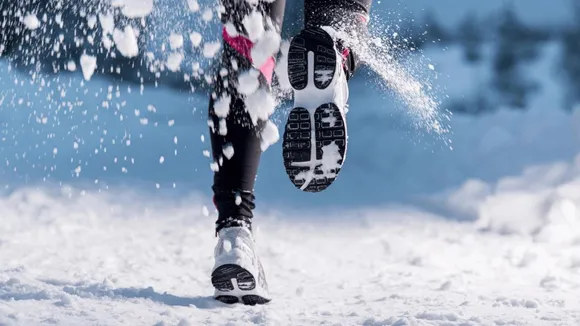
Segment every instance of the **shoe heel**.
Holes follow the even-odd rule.
[[[303,108],[294,108],[289,114],[283,137],[283,155],[284,165],[291,182],[300,190],[308,192],[320,192],[329,187],[337,177],[346,158],[347,140],[346,124],[340,111],[334,103],[328,103],[320,106],[312,113]]]
[[[252,305],[269,303],[270,299],[264,296],[257,294],[256,281],[253,275],[245,269],[240,266],[233,264],[227,264],[219,267],[212,273],[211,281],[216,291],[215,299],[224,303],[229,304],[242,303],[246,305]]]
[[[219,291],[226,292],[235,290],[232,280],[235,280],[238,288],[243,291],[248,291],[252,290],[256,287],[256,283],[254,277],[245,269],[237,265],[232,264],[228,264],[218,267],[212,274],[211,280],[214,287]]]

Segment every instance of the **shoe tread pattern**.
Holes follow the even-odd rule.
[[[308,110],[301,108],[294,108],[289,114],[283,137],[283,158],[286,171],[291,181],[297,188],[307,192],[320,192],[329,187],[337,177],[345,158],[347,145],[346,126],[341,113],[336,105],[332,103],[325,103],[315,110],[313,121]],[[337,162],[339,167],[325,174],[321,168],[322,164],[316,163],[310,166],[305,166],[301,163],[323,160],[323,147],[336,143],[341,159]],[[307,180],[301,177],[310,170],[314,165],[314,178],[304,187]],[[315,156],[313,158],[312,144],[316,145]],[[312,143],[312,136],[316,138]]]
[[[219,267],[212,273],[211,281],[215,289],[221,292],[225,293],[234,291],[235,287],[233,281],[234,279],[237,286],[240,291],[253,291],[256,287],[256,281],[253,275],[245,269],[240,266],[233,264],[227,264]],[[224,303],[229,304],[242,303],[248,305],[263,304],[267,303],[271,300],[258,295],[252,294],[238,296],[225,294],[216,296],[215,299]]]
[[[289,49],[288,58],[288,73],[291,86],[296,90],[304,90],[308,85],[308,52],[314,53],[314,83],[316,88],[321,89],[325,89],[330,85],[332,78],[335,74],[337,58],[333,40],[330,35],[320,28],[306,29],[292,39]]]

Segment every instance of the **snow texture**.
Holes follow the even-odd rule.
[[[199,32],[195,32],[195,31],[190,33],[190,39],[194,48],[199,46],[201,44],[202,40],[202,36]]]
[[[154,5],[154,0],[113,0],[112,3],[113,7],[121,7],[122,9],[121,11],[124,16],[128,18],[143,18],[149,15],[153,11]]]
[[[115,23],[114,16],[111,14],[99,14],[99,19],[103,33],[104,34],[112,34],[115,27]]]
[[[344,221],[325,225],[323,232],[310,221],[321,217],[304,215],[298,218],[276,212],[277,221],[269,221],[273,216],[261,214],[256,246],[265,268],[273,300],[268,306],[249,307],[240,305],[231,307],[214,301],[209,277],[215,240],[212,223],[202,212],[207,210],[196,197],[177,202],[164,200],[132,192],[111,190],[108,194],[91,192],[81,193],[77,189],[64,187],[58,193],[47,189],[21,189],[0,200],[3,211],[0,254],[5,258],[0,275],[0,322],[7,325],[42,325],[50,318],[52,324],[73,325],[129,324],[134,325],[264,324],[287,325],[317,325],[330,322],[343,325],[492,325],[499,324],[574,325],[579,322],[578,287],[578,243],[540,245],[529,237],[518,237],[478,231],[473,225],[450,222],[413,210],[387,209],[356,212],[356,219],[347,211],[336,217],[344,217]]]
[[[270,146],[278,142],[279,138],[280,138],[279,131],[276,125],[270,120],[268,120],[265,125],[263,130],[262,130],[260,135],[261,137],[261,149],[262,151],[266,151]]]
[[[170,47],[172,50],[176,50],[182,48],[184,43],[184,39],[182,35],[177,33],[171,33],[169,40],[170,42]]]
[[[200,7],[198,2],[195,0],[187,0],[188,7],[191,12],[195,12],[199,11]]]
[[[180,66],[184,58],[184,54],[180,52],[173,52],[168,56],[166,64],[167,68],[171,71],[175,72],[180,70]]]
[[[334,141],[330,144],[322,147],[322,161],[319,169],[323,172],[323,175],[328,175],[340,168],[341,164],[338,162],[343,159],[340,154],[338,145]]]
[[[272,113],[273,113],[277,104],[274,96],[261,87],[257,91],[250,95],[245,99],[246,109],[249,114],[254,125],[256,125],[259,120],[267,121]]]
[[[229,22],[224,25],[227,33],[230,37],[235,37],[239,36],[239,33],[236,28],[234,24],[230,22]]]
[[[227,135],[227,127],[226,120],[222,118],[222,119],[219,120],[218,129],[218,134],[223,136]]]
[[[114,29],[113,34],[113,39],[119,52],[125,57],[130,58],[137,56],[139,53],[139,49],[135,32],[131,26],[125,26],[124,30],[122,31],[116,28]]]
[[[215,101],[214,107],[214,111],[217,117],[223,118],[227,117],[229,113],[231,100],[231,96],[225,93],[220,97],[220,98]]]
[[[333,127],[336,125],[337,119],[337,118],[332,115],[331,110],[327,109],[325,109],[325,113],[328,113],[328,116],[321,119],[323,123],[327,123],[331,126],[329,127]]]
[[[75,62],[71,60],[67,63],[67,67],[66,67],[68,71],[76,71],[77,67]]]
[[[29,14],[24,17],[23,22],[25,24],[26,28],[30,30],[34,30],[40,27],[41,24],[39,20],[35,14]]]
[[[84,79],[88,81],[89,80],[90,80],[95,71],[97,67],[97,61],[96,57],[85,54],[83,54],[80,59],[81,68],[83,73]]]
[[[215,41],[217,42],[209,42],[204,44],[203,50],[203,54],[205,58],[214,58],[215,56],[218,52],[221,47],[221,42],[219,41]]]
[[[264,33],[259,39],[256,44],[252,47],[251,51],[251,55],[253,64],[257,67],[261,67],[267,60],[275,55],[279,50],[281,39],[279,34],[275,31],[269,30]]]
[[[262,36],[265,32],[263,22],[263,17],[261,13],[255,10],[254,10],[244,18],[242,22],[245,29],[247,33],[248,38],[254,43],[258,41]]]
[[[202,20],[207,23],[208,22],[212,20],[213,16],[213,11],[210,9],[206,9],[202,14]]]
[[[230,159],[233,157],[234,153],[234,147],[230,144],[228,144],[223,147],[223,153],[225,157],[225,158]]]
[[[246,72],[241,73],[238,78],[238,84],[237,89],[240,94],[245,95],[250,95],[257,91],[260,85],[258,77],[260,72],[256,70],[251,70]]]
[[[93,15],[89,15],[88,17],[87,15],[87,25],[90,29],[94,29],[96,27],[97,21],[97,16]]]

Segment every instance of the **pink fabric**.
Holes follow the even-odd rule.
[[[349,56],[350,52],[349,48],[347,48],[345,47],[342,52],[341,54],[343,58],[343,60],[347,60],[348,56]]]
[[[238,52],[251,61],[251,50],[254,44],[250,40],[242,36],[232,37],[228,34],[224,26],[222,33],[223,39],[233,48]]]
[[[226,42],[233,48],[243,56],[252,62],[251,51],[254,45],[248,38],[241,36],[233,37],[229,35],[224,27],[222,31],[222,35],[225,42]],[[275,61],[273,57],[270,57],[263,65],[258,68],[264,76],[269,84],[271,84],[273,73],[275,66]]]
[[[275,66],[275,61],[273,57],[271,57],[267,59],[267,60],[259,69],[267,80],[268,84],[271,84],[274,70]]]

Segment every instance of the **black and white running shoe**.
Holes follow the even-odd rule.
[[[290,111],[283,136],[283,158],[286,171],[294,185],[301,190],[309,192],[319,192],[329,187],[336,178],[345,160],[347,147],[347,130],[345,112],[349,93],[348,89],[345,62],[350,54],[348,48],[340,49],[339,42],[331,37],[332,29],[326,28],[307,28],[292,39],[288,51],[288,76],[294,95],[294,108]]]
[[[255,243],[251,231],[246,227],[227,227],[218,232],[219,239],[214,252],[215,262],[211,277],[212,283],[215,289],[215,299],[228,304],[241,303],[248,305],[265,304],[271,300],[268,291],[268,287],[263,268],[259,259],[255,252]]]

